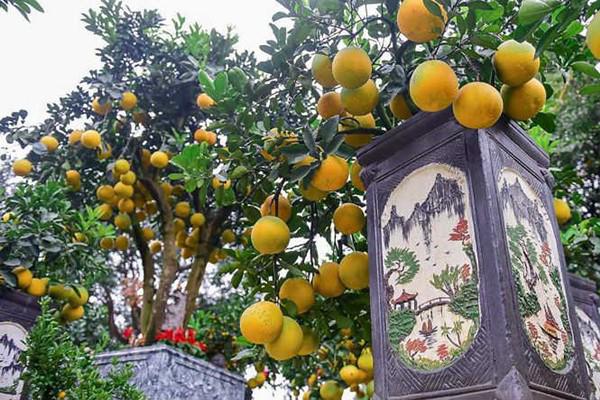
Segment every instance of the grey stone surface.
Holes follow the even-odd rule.
[[[234,400],[244,400],[246,388],[245,382],[242,377],[186,354],[166,345],[156,345],[145,347],[133,348],[100,354],[97,358],[97,363],[102,373],[111,370],[114,359],[117,366],[128,364],[132,366],[134,373],[132,383],[145,393],[149,400],[206,400],[211,399]]]

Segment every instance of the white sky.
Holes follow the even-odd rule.
[[[30,111],[29,124],[43,120],[47,103],[52,102],[72,89],[89,70],[98,67],[99,63],[94,54],[96,48],[102,45],[102,41],[86,30],[80,16],[90,8],[95,8],[100,4],[100,0],[79,0],[75,1],[39,0],[46,13],[31,13],[29,24],[14,8],[7,13],[0,10],[0,84],[0,118],[21,108]],[[273,0],[242,1],[238,0],[123,0],[124,4],[135,10],[155,8],[169,21],[178,13],[184,15],[189,22],[197,22],[206,28],[215,28],[224,32],[227,26],[233,26],[240,39],[238,49],[255,50],[259,57],[264,57],[258,47],[273,36],[269,24],[272,15],[283,8]]]

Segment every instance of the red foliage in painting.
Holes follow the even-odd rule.
[[[463,282],[467,282],[470,279],[471,275],[471,269],[469,264],[465,263],[461,268],[461,277],[463,281]]]
[[[527,324],[530,334],[533,339],[536,339],[540,336],[536,327],[532,322],[528,321]]]
[[[410,355],[412,357],[418,353],[427,351],[428,348],[424,340],[418,339],[411,339],[407,341],[406,345],[406,349],[407,351]]]
[[[449,353],[447,345],[444,343],[439,345],[436,351],[437,351],[437,354],[440,360],[445,360],[449,355]]]
[[[449,241],[460,241],[464,243],[470,240],[470,237],[468,227],[468,222],[465,218],[461,218],[453,229],[452,233],[450,234]]]
[[[542,263],[547,267],[550,265],[551,261],[551,250],[547,242],[544,242],[542,245],[540,254],[539,258]]]

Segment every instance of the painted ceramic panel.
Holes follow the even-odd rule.
[[[585,358],[591,382],[592,392],[591,399],[600,400],[600,330],[597,324],[581,309],[577,306],[576,312],[581,335]]]
[[[18,362],[19,355],[24,348],[24,343],[27,333],[25,329],[19,325],[11,322],[0,322],[0,400],[19,400],[22,389],[22,383],[19,379],[22,369]]]
[[[479,285],[466,175],[460,170],[445,164],[430,164],[411,173],[393,190],[385,206],[381,219],[383,258],[388,314],[388,337],[392,348],[403,364],[419,370],[434,370],[449,365],[468,349],[475,336],[480,324],[479,301]]]
[[[521,318],[528,337],[532,345],[547,366],[555,371],[560,371],[569,366],[573,351],[572,335],[568,315],[563,281],[560,271],[558,245],[555,239],[551,222],[543,202],[525,180],[514,169],[506,168],[501,171],[499,182],[499,192],[503,213],[511,264]]]

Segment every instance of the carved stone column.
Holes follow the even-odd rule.
[[[600,315],[598,309],[600,305],[600,299],[597,293],[597,289],[596,285],[593,281],[577,276],[573,274],[569,274],[570,285],[572,289],[579,329],[581,334],[582,344],[590,382],[590,398],[596,400],[600,399]]]
[[[24,399],[23,388],[23,382],[19,380],[22,371],[22,367],[18,362],[19,355],[25,348],[25,340],[28,332],[31,328],[40,312],[40,309],[36,298],[19,292],[0,287],[0,400],[17,400]]]
[[[516,123],[503,119],[491,129],[475,130],[464,128],[455,121],[450,110],[437,113],[421,113],[379,138],[359,152],[358,159],[363,168],[362,177],[368,187],[367,198],[374,356],[376,372],[376,392],[379,399],[586,399],[588,393],[585,365],[562,253],[553,209],[548,157]]]

